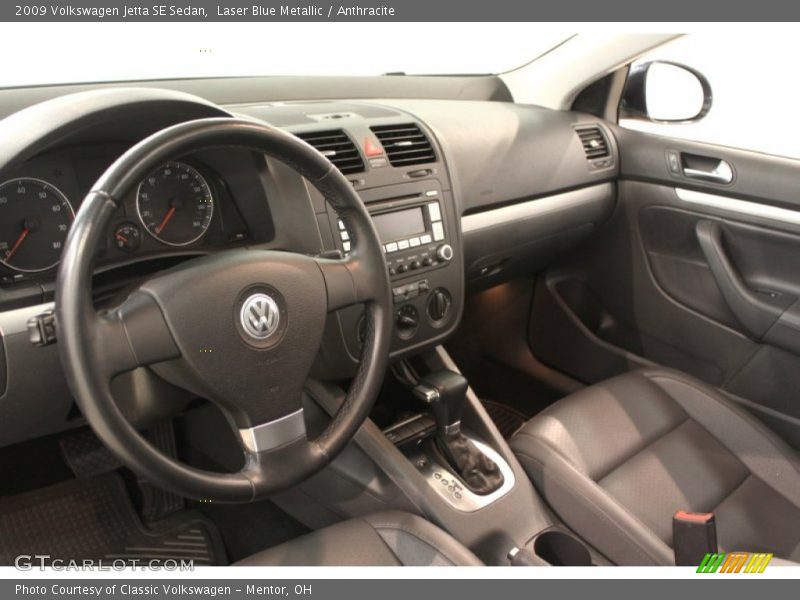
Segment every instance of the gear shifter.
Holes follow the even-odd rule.
[[[468,382],[461,374],[443,369],[423,377],[413,389],[415,395],[430,406],[437,424],[436,446],[451,467],[476,494],[486,495],[496,490],[503,484],[504,478],[497,465],[477,448],[461,431],[461,417],[468,387]]]

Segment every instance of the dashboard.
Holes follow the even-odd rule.
[[[28,158],[0,174],[0,422],[0,446],[73,427],[82,421],[62,376],[56,345],[34,346],[29,339],[28,322],[53,306],[58,260],[74,214],[103,171],[135,143],[169,125],[196,118],[234,116],[263,121],[294,134],[319,150],[346,176],[371,214],[382,244],[394,302],[393,360],[412,355],[442,343],[459,325],[466,294],[532,272],[587,237],[613,211],[617,156],[612,135],[596,117],[490,100],[421,100],[410,98],[371,100],[248,101],[213,104],[230,91],[218,80],[209,80],[204,99],[183,93],[180,82],[157,82],[146,88],[103,88],[87,91],[79,111],[65,110],[64,122],[44,124],[33,118],[0,146],[0,159],[11,150]],[[349,230],[321,194],[286,164],[243,148],[214,148],[175,158],[150,172],[122,202],[95,262],[95,305],[111,306],[149,275],[201,255],[241,247],[344,256],[353,248]],[[363,310],[355,305],[329,316],[313,377],[340,381],[351,376],[358,362],[364,331]],[[125,412],[136,422],[135,398],[157,398],[163,391],[139,369],[117,383]],[[0,117],[21,102],[21,90],[0,91]],[[605,155],[587,154],[585,136],[601,140]],[[69,101],[66,90],[58,88],[51,102]],[[48,90],[37,89],[34,95],[39,101]]]

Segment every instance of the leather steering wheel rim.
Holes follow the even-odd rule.
[[[207,118],[184,123],[161,130],[132,147],[106,170],[79,208],[64,247],[57,280],[56,305],[60,355],[70,388],[87,421],[104,444],[128,467],[155,484],[187,497],[225,502],[250,502],[289,488],[316,473],[341,452],[367,418],[379,390],[387,364],[392,329],[390,284],[379,239],[366,209],[347,179],[319,152],[295,136],[264,124],[233,118]],[[308,320],[305,338],[318,341],[314,323],[319,323],[319,311],[332,312],[348,305],[364,304],[366,332],[358,369],[344,401],[323,433],[311,441],[303,435],[264,450],[241,441],[246,463],[238,473],[217,473],[188,466],[159,451],[128,422],[112,398],[110,383],[116,374],[150,364],[175,365],[175,373],[191,372],[198,359],[189,357],[191,337],[170,311],[182,301],[175,282],[190,282],[195,276],[225,278],[230,273],[245,273],[266,281],[266,270],[295,290],[284,290],[288,320],[284,340]],[[145,283],[115,309],[97,312],[93,305],[91,284],[95,257],[115,211],[140,180],[160,164],[201,149],[222,146],[244,147],[286,163],[316,187],[348,226],[353,242],[353,252],[341,261],[259,250],[224,250],[214,256],[189,261],[173,272]],[[192,372],[192,385],[219,398],[225,414],[240,433],[283,421],[269,412],[269,407],[250,400],[241,406],[229,403],[224,386],[217,386],[212,377]],[[219,322],[235,355],[260,360],[274,350],[239,347],[228,330],[228,315]],[[326,306],[295,304],[302,317],[292,320],[292,295],[323,295]],[[308,283],[298,280],[298,272],[307,273]],[[278,341],[277,348],[290,342]]]

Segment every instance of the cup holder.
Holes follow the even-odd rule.
[[[537,556],[554,566],[589,566],[593,565],[590,553],[584,544],[574,537],[561,531],[554,530],[542,533],[534,540],[533,549]]]

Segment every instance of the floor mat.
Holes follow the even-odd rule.
[[[509,439],[527,420],[527,417],[521,412],[506,404],[489,400],[481,400],[484,407],[498,429],[505,439]]]
[[[120,560],[147,562],[151,560],[193,560],[196,565],[225,564],[225,553],[214,525],[206,518],[195,512],[178,513],[148,528],[143,525],[133,507],[122,479],[115,472],[99,476],[70,481],[36,491],[0,499],[0,565],[12,565],[17,555],[49,555],[51,559],[72,560]]]
[[[77,478],[86,478],[111,472],[121,467],[122,464],[87,426],[65,434],[59,441],[63,459]]]

